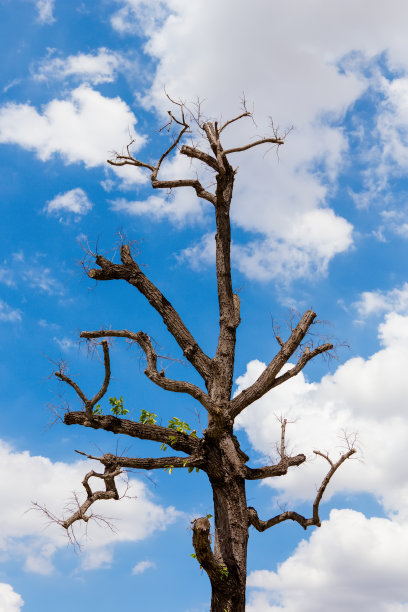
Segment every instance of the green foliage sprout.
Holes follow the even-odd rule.
[[[123,403],[123,398],[122,396],[118,399],[115,397],[110,397],[109,402],[111,406],[110,411],[116,416],[124,416],[130,413],[128,409],[124,408]],[[103,410],[98,403],[93,410],[93,414],[98,415],[103,415]]]
[[[139,422],[144,424],[148,424],[152,425],[156,423],[157,414],[152,413],[147,411],[143,409],[141,412],[141,415],[139,419]]]

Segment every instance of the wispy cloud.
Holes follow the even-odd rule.
[[[7,322],[17,322],[22,320],[22,314],[20,310],[13,308],[0,298],[0,321]]]
[[[21,251],[12,254],[11,260],[4,260],[3,264],[0,268],[0,283],[3,283],[10,287],[17,287],[22,284],[50,295],[62,295],[64,292],[64,288],[61,282],[55,278],[51,269],[41,263],[42,255],[37,253],[33,256],[27,256]]]
[[[139,575],[144,573],[147,569],[151,568],[156,567],[155,563],[151,561],[147,560],[138,563],[133,567],[132,572],[133,575]]]
[[[53,13],[54,8],[55,0],[35,0],[35,2],[38,14],[38,21],[43,24],[52,24],[55,20]]]

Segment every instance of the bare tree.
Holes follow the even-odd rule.
[[[59,522],[68,530],[76,520],[88,521],[93,515],[86,514],[96,500],[120,498],[114,480],[125,469],[200,469],[206,473],[213,490],[215,534],[213,544],[210,535],[210,520],[206,517],[198,518],[192,523],[194,549],[197,560],[208,576],[212,587],[211,612],[245,612],[247,545],[250,525],[261,532],[286,520],[295,521],[305,529],[310,526],[320,526],[319,505],[327,485],[339,466],[356,451],[351,444],[336,463],[326,454],[314,451],[328,461],[330,468],[317,492],[311,517],[307,518],[294,511],[287,510],[268,520],[261,520],[255,508],[247,506],[246,481],[282,476],[290,469],[305,462],[305,454],[289,455],[286,446],[286,420],[282,419],[278,463],[254,469],[247,465],[249,458],[241,449],[234,432],[234,421],[239,414],[272,389],[297,375],[310,360],[333,349],[330,342],[312,343],[309,333],[317,315],[308,309],[290,329],[285,341],[274,328],[279,350],[256,381],[231,399],[237,329],[240,323],[240,299],[232,289],[230,256],[231,238],[230,212],[236,169],[231,165],[230,157],[251,148],[266,145],[280,147],[285,141],[272,126],[272,136],[256,139],[242,146],[224,149],[221,142],[222,132],[235,122],[252,116],[245,106],[241,114],[221,125],[214,121],[202,121],[199,111],[191,114],[182,102],[173,101],[176,111],[169,111],[168,129],[176,127],[177,131],[170,145],[155,165],[135,159],[131,152],[131,143],[123,154],[117,154],[108,162],[115,166],[130,165],[149,170],[152,188],[157,189],[193,188],[198,197],[210,202],[214,208],[216,227],[216,270],[219,310],[219,334],[215,355],[210,357],[202,349],[170,302],[142,271],[132,254],[129,244],[123,241],[120,250],[121,263],[116,263],[99,254],[93,255],[97,267],[88,269],[88,276],[97,281],[124,280],[142,293],[161,318],[186,358],[202,378],[203,388],[187,381],[170,379],[157,366],[158,357],[150,336],[143,331],[113,330],[83,331],[80,337],[102,344],[105,374],[101,389],[90,399],[62,369],[55,376],[73,388],[83,405],[83,410],[65,412],[64,419],[65,425],[80,425],[168,445],[184,455],[159,458],[129,458],[108,453],[96,458],[104,467],[103,473],[89,472],[83,482],[87,498],[68,519]],[[112,415],[101,414],[97,404],[107,392],[111,375],[108,338],[124,338],[138,344],[145,356],[147,364],[144,373],[154,383],[165,390],[189,395],[204,407],[208,415],[208,423],[201,438],[180,424],[157,425],[153,414],[146,412],[139,421],[122,418],[124,411],[118,410]],[[162,164],[176,147],[181,154],[199,162],[214,174],[214,190],[207,190],[198,179],[159,180],[158,176]],[[183,137],[191,131],[192,120],[205,145],[200,148],[192,142],[180,145]],[[91,477],[102,479],[106,490],[93,492],[88,484]],[[295,364],[289,361],[294,356]]]

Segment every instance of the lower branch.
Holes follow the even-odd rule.
[[[254,469],[247,467],[247,470],[245,478],[249,480],[263,479],[269,477],[280,476],[285,475],[290,467],[294,466],[298,466],[306,461],[306,457],[304,454],[300,454],[293,457],[286,457],[286,456],[282,459],[277,464]]]
[[[210,543],[210,520],[204,516],[193,521],[193,546],[195,551],[196,557],[199,562],[201,567],[205,570],[212,584],[220,585],[228,574],[228,570],[224,564],[220,564],[215,558]]]
[[[107,466],[114,463],[118,468],[151,470],[155,469],[174,468],[199,468],[203,469],[205,466],[205,458],[200,456],[192,457],[168,456],[156,458],[149,457],[145,458],[137,458],[118,456],[107,453],[100,457],[96,457],[79,451],[75,451],[78,453],[85,456],[90,459],[100,461],[103,465]]]
[[[307,518],[293,511],[286,511],[266,521],[263,521],[259,519],[256,509],[252,507],[248,507],[248,518],[249,524],[254,526],[257,530],[261,532],[271,527],[287,520],[297,521],[305,530],[310,526],[321,527],[321,521],[319,515],[319,506],[324,493],[333,475],[343,462],[356,452],[355,448],[350,448],[348,452],[344,453],[336,463],[334,464],[328,455],[315,450],[314,453],[323,457],[330,463],[331,468],[323,480],[320,486],[313,504],[313,517]]]

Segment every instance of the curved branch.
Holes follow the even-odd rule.
[[[101,344],[103,348],[104,357],[105,377],[101,388],[91,400],[88,399],[78,385],[61,371],[55,372],[55,376],[60,380],[67,383],[74,389],[81,400],[84,404],[85,410],[88,418],[92,418],[92,409],[96,404],[105,394],[108,388],[111,374],[110,367],[110,362],[108,342],[104,339]]]
[[[111,372],[110,367],[110,361],[108,343],[106,340],[103,340],[102,343],[104,358],[105,376],[104,381],[100,390],[92,399],[89,403],[91,408],[99,402],[105,394],[108,388],[110,379]]]
[[[153,283],[145,276],[138,265],[131,256],[129,245],[123,245],[121,249],[122,264],[116,264],[97,254],[96,263],[102,269],[91,269],[88,273],[89,277],[98,280],[122,279],[138,289],[145,297],[162,318],[167,328],[181,348],[185,356],[208,384],[210,378],[212,367],[211,359],[202,351],[197,342],[185,325],[176,310]]]
[[[333,475],[343,462],[357,451],[352,447],[348,452],[344,453],[336,463],[333,463],[328,456],[318,451],[314,451],[314,453],[323,457],[330,463],[331,468],[323,480],[320,486],[313,504],[313,514],[311,518],[307,518],[293,511],[286,511],[266,521],[260,520],[254,507],[248,507],[248,520],[258,531],[262,532],[269,528],[287,520],[291,520],[299,523],[305,530],[310,526],[321,527],[321,521],[319,515],[319,506],[323,495]]]
[[[286,342],[284,342],[282,348],[258,378],[256,382],[243,391],[230,402],[230,414],[233,419],[248,406],[268,392],[274,385],[277,375],[284,365],[290,358],[299,346],[313,322],[316,316],[312,310],[306,311]],[[304,366],[311,357],[306,358],[304,353],[304,363],[300,360]]]
[[[210,155],[194,147],[191,147],[187,145],[183,145],[180,150],[180,153],[188,157],[201,161],[209,166],[218,173],[219,167],[216,159]]]
[[[216,201],[216,197],[211,193],[205,190],[198,179],[179,179],[177,180],[152,180],[151,183],[153,188],[167,188],[171,189],[181,187],[192,187],[195,189],[196,193],[199,198],[204,199],[210,202],[214,205]]]
[[[211,548],[210,539],[210,521],[205,516],[192,521],[193,539],[193,546],[195,551],[196,557],[199,562],[201,567],[205,570],[212,584],[220,585],[224,578],[226,569],[227,569],[225,565],[219,563],[216,559]]]
[[[117,434],[121,434],[136,438],[164,443],[170,446],[175,450],[184,452],[190,455],[198,451],[201,443],[200,438],[178,432],[170,428],[157,425],[151,425],[109,415],[92,415],[90,418],[85,411],[73,411],[71,412],[66,412],[64,416],[64,423],[67,425],[80,425],[97,429],[101,429]]]
[[[67,530],[71,527],[73,523],[79,520],[87,522],[91,519],[93,515],[87,515],[86,513],[93,503],[99,500],[115,499],[119,499],[119,495],[116,486],[115,477],[121,474],[122,470],[113,462],[105,466],[105,469],[103,475],[93,470],[87,473],[82,483],[87,493],[87,499],[79,506],[77,511],[64,521],[60,521],[60,524]],[[99,491],[93,492],[89,484],[89,478],[94,477],[104,480],[105,484],[105,491]]]
[[[147,361],[147,367],[144,372],[149,379],[157,385],[166,390],[188,394],[196,399],[210,412],[216,410],[208,395],[201,389],[195,385],[186,381],[179,381],[167,378],[164,373],[165,370],[157,371],[157,355],[153,348],[150,338],[147,334],[141,331],[136,333],[126,330],[99,330],[101,331],[81,332],[80,337],[88,339],[93,339],[103,337],[123,337],[131,340],[139,345],[145,354]]]
[[[296,466],[300,465],[306,461],[306,456],[303,454],[299,454],[294,457],[285,457],[279,461],[276,465],[268,466],[263,467],[254,469],[247,467],[247,471],[245,477],[248,480],[253,480],[262,479],[270,477],[280,476],[285,475],[290,467]]]
[[[226,150],[224,152],[225,155],[236,152],[241,152],[249,149],[253,147],[261,145],[266,143],[270,143],[279,145],[283,145],[285,141],[279,138],[264,138],[257,141],[241,147],[237,147]]]

